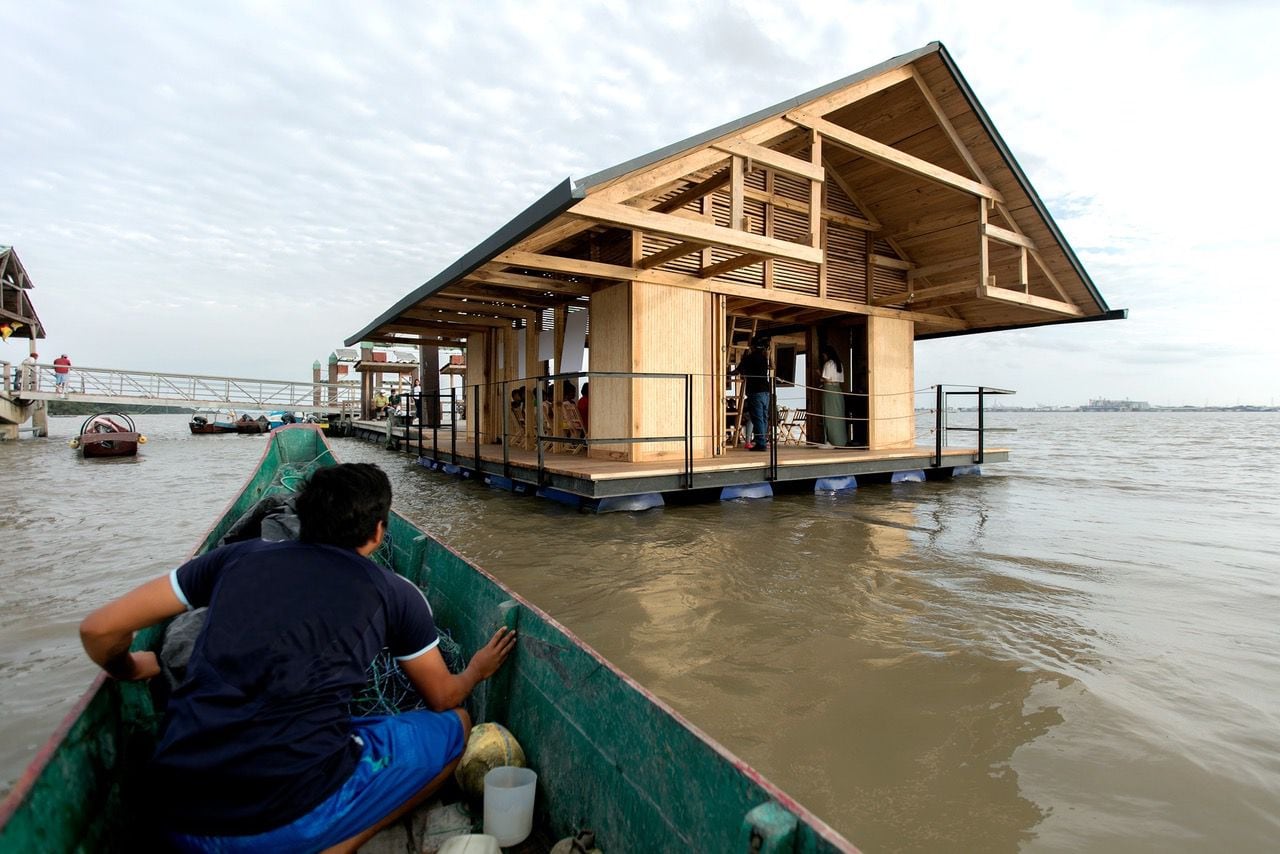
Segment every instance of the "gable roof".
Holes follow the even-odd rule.
[[[595,223],[595,236],[627,226],[648,234],[658,221],[643,212],[675,210],[664,201],[696,194],[698,170],[657,187],[669,193],[655,204],[652,179],[711,145],[724,161],[729,150],[776,159],[778,135],[761,137],[761,146],[741,138],[784,121],[810,123],[804,133],[830,135],[836,142],[821,151],[827,177],[824,205],[839,203],[851,221],[869,231],[863,253],[887,268],[873,270],[869,260],[858,304],[845,307],[855,313],[897,312],[918,322],[917,338],[1123,317],[1124,310],[1112,312],[943,45],[935,43],[573,182],[568,178],[449,267],[397,302],[346,342],[381,336],[390,328],[412,320],[427,334],[466,326],[451,315],[481,313],[484,301],[534,313],[550,304],[585,300],[593,283],[623,278],[620,265],[566,261],[586,252],[573,241],[587,229],[572,226],[588,197],[610,197],[613,207],[589,206],[616,218]],[[982,229],[983,258],[1000,289],[977,280],[969,290],[912,274],[956,264],[969,228]],[[976,204],[966,213],[963,199],[919,186],[934,176],[928,166],[949,177],[947,191],[977,189],[991,201],[990,220],[979,224]],[[755,241],[744,238],[724,250],[750,263],[753,250],[784,252],[777,264],[812,262],[812,256],[788,252],[776,241]],[[448,289],[450,297],[466,302],[473,293],[475,305],[408,317],[410,312]],[[664,262],[644,268],[649,281],[693,284],[680,265]],[[936,230],[905,230],[926,194],[938,212]],[[744,312],[772,295],[741,290],[742,275],[722,288]],[[749,267],[721,254],[718,268],[704,267],[699,274],[712,283],[726,280],[716,270]],[[645,256],[678,252],[685,235],[646,248]],[[850,186],[850,175],[859,187],[886,188],[864,202]],[[895,296],[909,294],[913,287],[930,299],[884,302]],[[565,261],[537,267],[541,252]],[[628,181],[651,191],[628,198]],[[962,269],[934,272],[935,277],[955,279]],[[909,251],[894,241],[906,234],[913,244]],[[1022,288],[1022,295],[1004,285],[1000,277]],[[986,304],[975,311],[973,290]],[[411,325],[400,339],[410,341],[416,328]],[[856,289],[856,270],[847,285]],[[718,240],[727,229],[712,229]]]
[[[46,333],[30,299],[30,292],[33,286],[15,250],[10,246],[0,246],[0,322],[21,323],[12,333],[13,337],[36,339],[43,339]]]

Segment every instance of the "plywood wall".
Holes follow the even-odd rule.
[[[592,371],[610,371],[627,372],[632,370],[631,299],[631,284],[618,284],[592,293],[591,301],[591,332],[590,367]],[[624,379],[590,376],[589,438],[618,438],[631,436],[631,382]],[[589,456],[607,459],[629,459],[632,446],[624,444],[591,445]]]
[[[710,457],[713,453],[716,393],[713,382],[715,346],[713,325],[715,317],[713,294],[685,288],[635,282],[632,286],[632,370],[640,372],[692,374],[692,409],[695,459]],[[685,381],[673,378],[648,378],[633,381],[632,431],[635,437],[680,436],[685,432]],[[682,442],[636,444],[633,456],[636,460],[683,459],[684,447]]]
[[[915,444],[914,385],[914,323],[910,321],[874,316],[868,318],[868,327],[870,448],[876,450],[911,447]]]
[[[466,350],[466,372],[464,376],[466,407],[466,418],[468,431],[473,431],[485,420],[485,410],[492,404],[484,390],[490,365],[490,336],[485,333],[473,333],[468,336]],[[478,395],[475,390],[478,384],[482,390]]]

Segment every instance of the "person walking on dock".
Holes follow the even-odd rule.
[[[161,673],[155,652],[129,652],[135,631],[206,605],[206,621],[195,642],[183,679],[169,701],[153,759],[146,770],[147,814],[163,824],[170,844],[184,851],[352,851],[434,792],[454,773],[472,724],[461,704],[479,683],[496,673],[515,646],[515,633],[500,627],[460,673],[452,675],[443,659],[431,609],[419,588],[369,559],[386,535],[392,497],[388,476],[372,464],[343,464],[316,470],[296,500],[301,539],[294,541],[243,540],[211,550],[91,613],[79,626],[87,655],[117,680],[146,680]],[[368,665],[386,647],[429,708],[390,716],[351,717],[349,701],[366,683]]]
[[[72,364],[66,353],[64,353],[54,360],[56,392],[65,399],[66,395],[66,381]]]

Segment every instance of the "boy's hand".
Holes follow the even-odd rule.
[[[475,653],[470,662],[470,667],[474,668],[477,676],[481,679],[489,678],[498,670],[514,648],[516,640],[516,632],[505,627],[498,629],[487,643]]]

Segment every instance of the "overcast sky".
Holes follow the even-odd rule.
[[[917,345],[917,387],[940,382],[1013,387],[1019,404],[1075,404],[1093,397],[1130,397],[1160,403],[1280,402],[1276,217],[1277,176],[1280,4],[1222,2],[979,4],[634,2],[578,3],[31,3],[0,0],[6,26],[0,115],[0,244],[14,245],[36,287],[31,297],[50,335],[40,346],[43,362],[64,351],[79,365],[286,379],[309,379],[310,366],[565,177],[578,178],[940,39],[947,47],[1111,307],[1131,309],[1130,320],[971,336]],[[27,342],[10,339],[0,358],[18,361]]]

